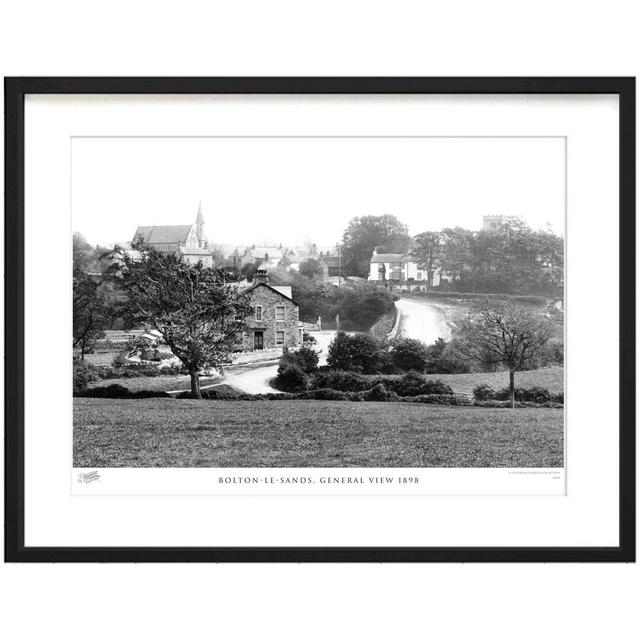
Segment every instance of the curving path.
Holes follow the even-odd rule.
[[[245,393],[257,394],[270,393],[281,393],[269,385],[269,380],[277,375],[278,364],[276,360],[260,364],[229,367],[225,372],[223,382]],[[316,350],[320,351],[319,356],[319,365],[326,365],[326,358],[329,345],[335,335],[335,331],[320,331],[311,333],[317,340]]]
[[[409,338],[418,339],[429,345],[434,343],[439,337],[447,341],[451,339],[451,331],[446,322],[443,310],[436,305],[425,301],[406,298],[402,298],[395,303],[400,316],[400,336]]]

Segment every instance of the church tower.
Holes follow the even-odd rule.
[[[196,234],[198,241],[198,246],[201,248],[207,248],[207,243],[204,230],[205,224],[204,217],[202,213],[201,201],[200,201],[197,214],[196,220],[195,222]]]

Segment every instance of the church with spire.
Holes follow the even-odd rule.
[[[191,264],[196,264],[200,261],[206,267],[214,267],[212,252],[209,248],[209,244],[205,234],[205,221],[200,202],[195,222],[189,225],[170,225],[138,226],[133,238],[132,244],[140,243],[144,246],[151,248],[160,253],[174,255],[185,262]]]

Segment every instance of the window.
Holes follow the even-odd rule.
[[[401,280],[402,278],[403,262],[394,262],[389,264],[391,268],[390,277],[391,280]]]
[[[255,309],[255,318],[257,321],[261,321],[262,319],[262,306],[256,306]]]
[[[284,321],[285,319],[285,307],[283,306],[276,306],[276,310],[275,319],[277,321]]]
[[[285,332],[283,331],[276,331],[276,341],[275,339],[276,346],[283,346],[285,341]]]

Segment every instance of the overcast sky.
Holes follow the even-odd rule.
[[[564,234],[565,196],[564,140],[560,138],[74,138],[72,145],[72,204],[73,230],[82,233],[90,243],[108,245],[131,240],[137,225],[190,224],[195,218],[201,200],[208,236],[211,243],[296,245],[310,240],[320,245],[336,244],[350,219],[356,216],[394,214],[406,224],[412,234],[456,225],[479,230],[484,214],[518,215],[535,229],[550,224],[557,233]]]

